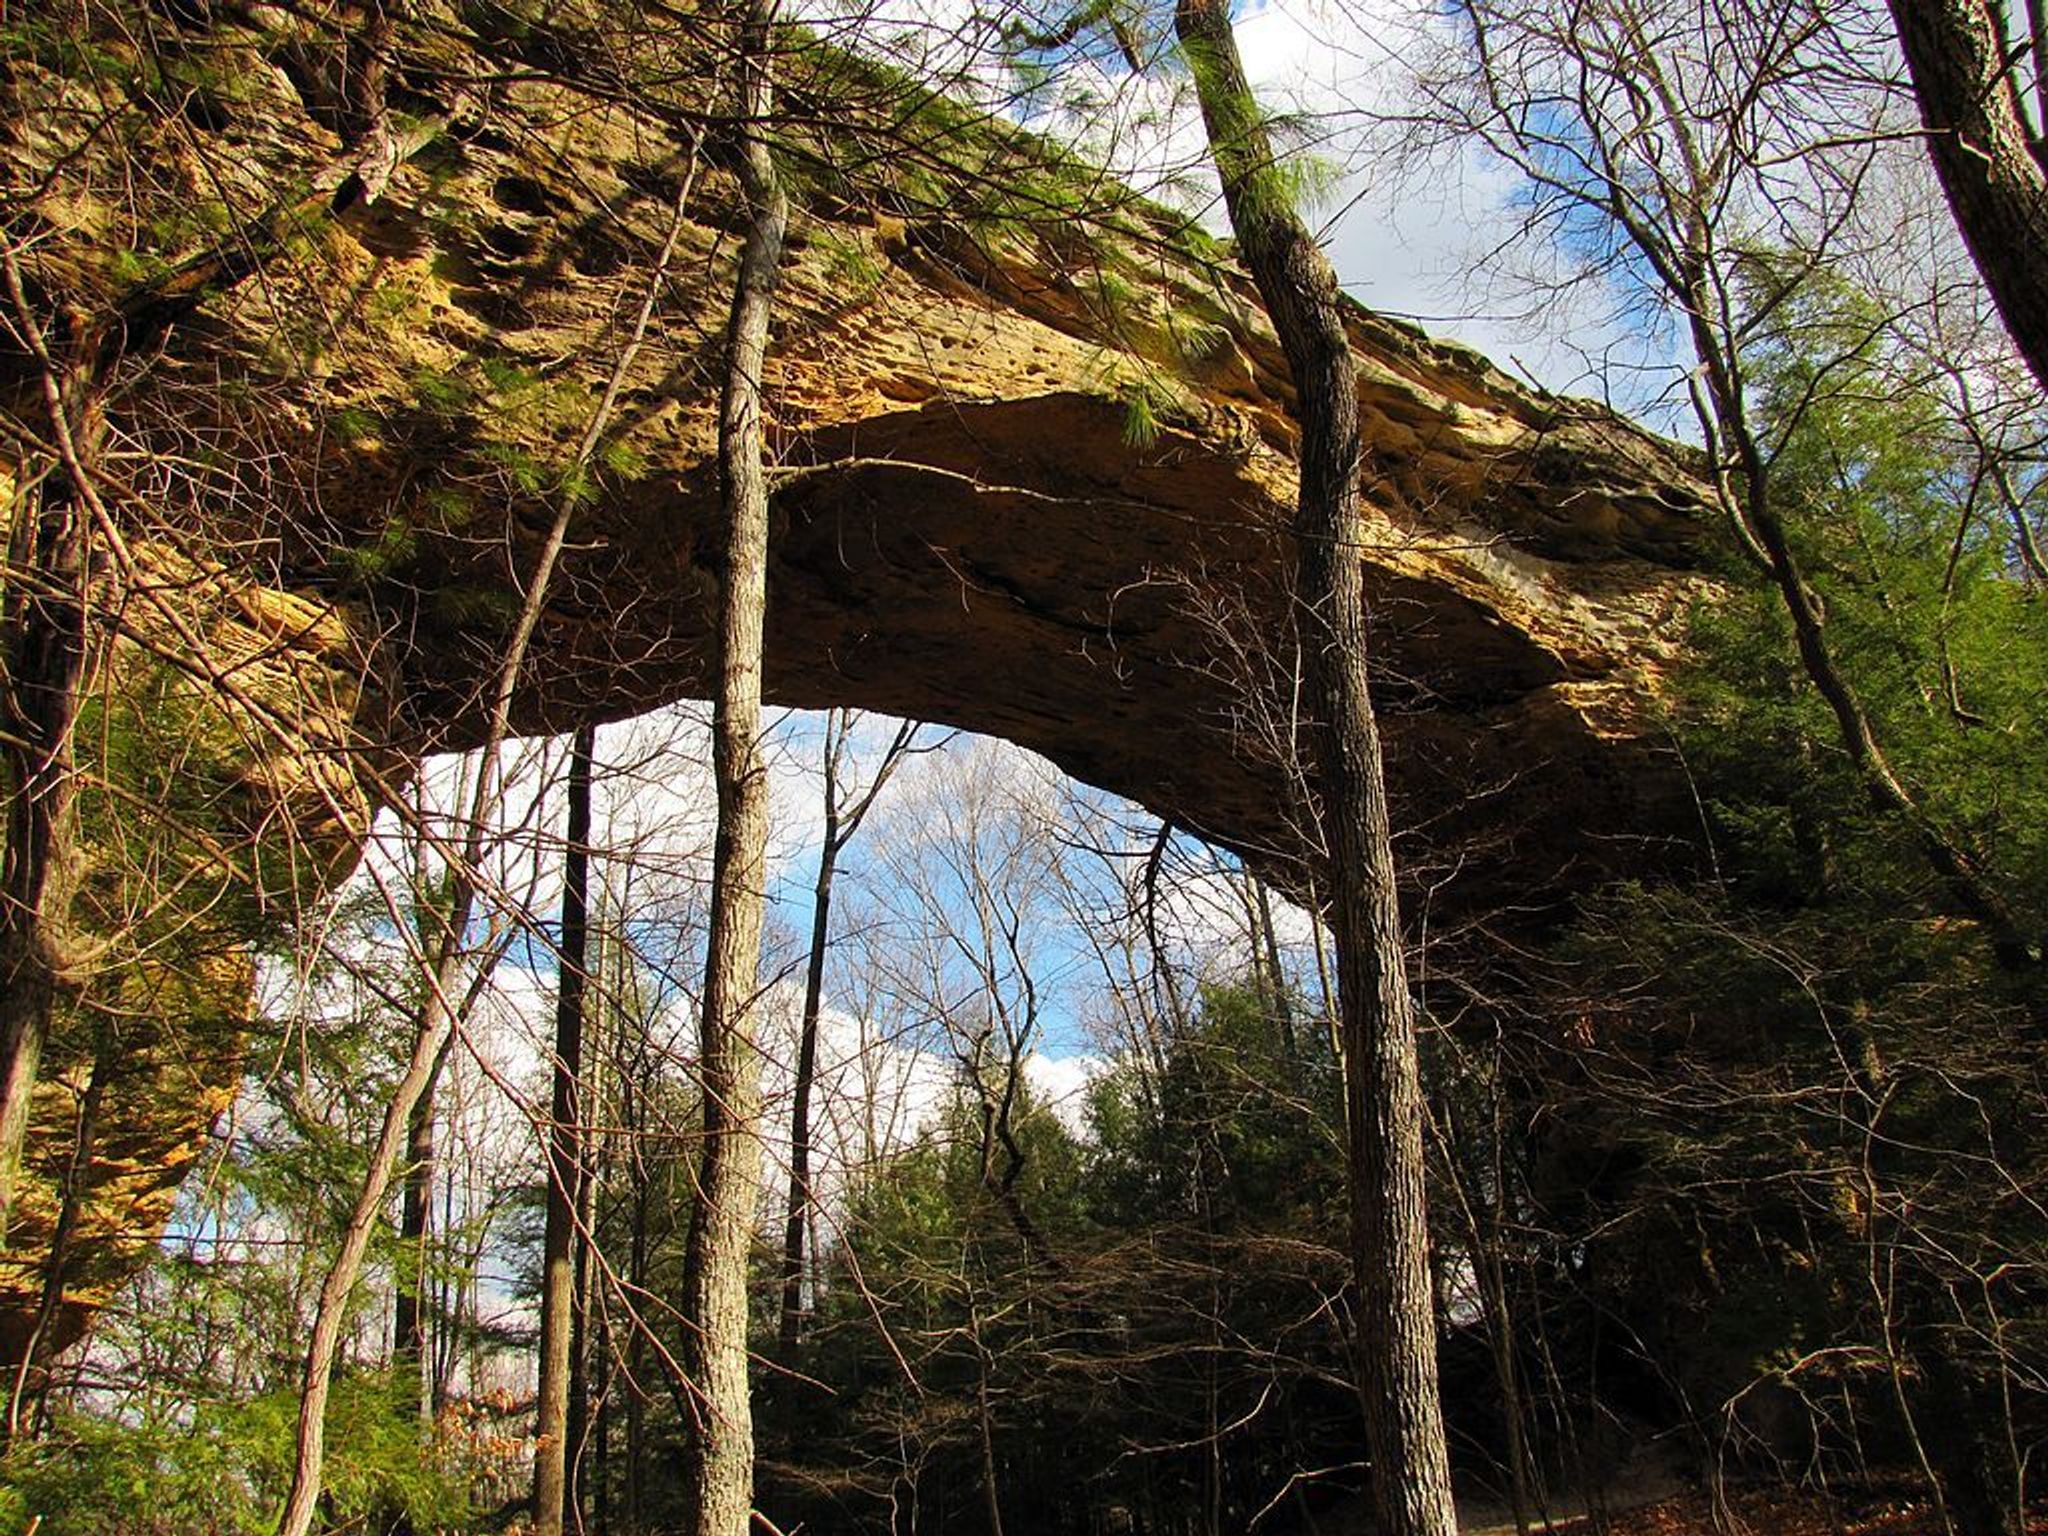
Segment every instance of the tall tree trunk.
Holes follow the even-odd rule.
[[[387,1106],[362,1186],[320,1291],[302,1373],[293,1478],[278,1528],[278,1536],[307,1536],[318,1504],[324,1466],[325,1411],[348,1312],[348,1304],[417,1104],[428,1088],[447,1040],[456,1028],[459,1010],[452,1000],[465,952],[457,936],[468,925],[473,891],[466,880],[451,911],[451,923],[428,979],[428,995],[417,1020],[411,1054]],[[479,782],[488,782],[492,776],[486,771]]]
[[[76,1114],[72,1152],[64,1170],[58,1214],[45,1263],[37,1311],[17,1365],[4,1424],[4,1437],[10,1442],[23,1431],[22,1413],[31,1385],[44,1361],[43,1344],[62,1307],[74,1241],[87,1197],[87,1186],[107,1080],[114,1074],[115,1048],[111,1031],[103,1031]],[[38,1402],[45,1399],[49,1385],[44,1381],[36,1383]]]
[[[428,1308],[422,1303],[428,1287],[430,1218],[435,1166],[435,1090],[431,1081],[409,1118],[394,1283],[393,1350],[395,1363],[416,1375],[415,1410],[424,1417],[431,1394],[431,1377],[434,1370],[424,1321]]]
[[[35,1086],[55,1011],[71,980],[67,961],[73,900],[81,875],[75,840],[77,778],[73,738],[91,660],[87,594],[92,578],[93,470],[107,430],[100,402],[109,361],[89,338],[57,352],[44,348],[38,385],[57,459],[42,466],[41,484],[22,499],[8,530],[7,566],[0,608],[0,793],[7,797],[5,853],[0,853],[0,1247],[5,1243]],[[37,323],[12,256],[6,272],[20,327]],[[33,465],[21,479],[32,484]]]
[[[637,1076],[623,1054],[625,1019],[621,1015],[615,1040],[619,1056],[616,1078],[619,1095],[619,1122],[630,1193],[630,1221],[626,1281],[633,1308],[638,1309],[648,1281],[650,1194]],[[646,1331],[630,1312],[624,1363],[627,1388],[625,1462],[625,1527],[636,1532],[643,1526],[644,1488]],[[623,944],[615,944],[612,952],[620,958],[610,996],[620,996],[624,965]]]
[[[838,853],[836,775],[828,765],[825,802],[826,832],[814,888],[812,929],[792,1096],[789,1183],[783,1245],[778,1343],[779,1357],[786,1363],[795,1361],[800,1342],[806,1241],[812,1200],[810,1107],[816,1064],[826,947],[829,937],[832,888]]]
[[[1361,463],[1355,373],[1334,272],[1292,207],[1242,67],[1224,0],[1178,0],[1175,29],[1187,54],[1241,253],[1256,282],[1287,356],[1299,403],[1301,480],[1296,519],[1297,593],[1305,632],[1328,852],[1347,1083],[1353,1262],[1360,1294],[1360,1383],[1382,1536],[1452,1536],[1456,1529],[1439,1397],[1425,1204],[1423,1118],[1414,1009],[1405,974],[1380,744],[1366,674],[1367,642],[1358,536]]]
[[[440,1370],[427,1328],[431,1237],[431,1211],[437,1167],[436,1128],[437,1087],[453,1041],[452,1033],[442,1044],[426,1085],[410,1114],[407,1129],[394,1304],[394,1356],[399,1365],[417,1376],[416,1409],[420,1419],[430,1420],[435,1412]],[[446,1305],[437,1307],[444,1319],[448,1314]]]
[[[0,402],[15,421],[44,420],[55,461],[19,465],[16,484],[37,489],[21,498],[8,532],[8,561],[0,614],[0,794],[7,798],[6,846],[0,853],[0,1247],[4,1247],[34,1088],[54,1011],[67,985],[72,902],[80,877],[74,833],[77,787],[72,736],[90,669],[89,602],[94,563],[94,525],[110,517],[95,484],[108,427],[102,408],[120,366],[126,358],[147,356],[206,303],[260,271],[312,217],[341,215],[380,196],[388,177],[443,126],[429,121],[395,137],[385,108],[383,62],[390,22],[376,5],[346,39],[359,64],[346,86],[350,141],[323,173],[202,251],[123,293],[100,315],[69,314],[49,325],[31,300],[16,250],[0,255],[0,274],[23,348],[0,351]]]
[[[612,1362],[608,1312],[600,1311],[596,1317],[594,1361],[606,1362],[603,1384],[598,1391],[593,1433],[592,1528],[595,1536],[609,1536],[611,1525],[611,1445],[614,1396],[619,1375],[616,1364]],[[581,1477],[576,1481],[581,1492]]]
[[[1525,1428],[1525,1408],[1506,1258],[1510,1209],[1505,1138],[1497,1055],[1489,1102],[1489,1169],[1464,1169],[1469,1201],[1476,1201],[1471,1225],[1504,1422],[1510,1486],[1510,1502],[1518,1536],[1527,1536],[1532,1527],[1532,1478]],[[1456,1133],[1446,1126],[1443,1133],[1447,1139]]]
[[[725,566],[721,594],[714,752],[719,811],[701,1035],[703,1142],[684,1274],[681,1363],[694,1391],[686,1453],[684,1499],[686,1536],[748,1536],[752,1506],[753,1440],[749,1391],[747,1270],[761,1162],[759,1059],[752,1031],[763,918],[769,783],[760,747],[762,666],[768,536],[762,379],[772,306],[786,234],[787,208],[764,133],[771,102],[772,0],[749,0],[740,28],[738,100],[739,172],[749,214],[730,315],[719,436]]]
[[[793,1362],[800,1344],[805,1253],[815,1206],[811,1184],[812,1139],[810,1110],[815,1078],[825,965],[829,940],[833,886],[838,860],[896,767],[909,750],[919,726],[906,721],[898,728],[865,791],[844,805],[843,765],[858,715],[852,710],[834,710],[828,715],[823,755],[824,784],[823,827],[819,864],[814,884],[812,927],[792,1095],[790,1173],[784,1232],[778,1341],[779,1358]]]
[[[1262,941],[1270,983],[1269,1001],[1280,1030],[1284,1056],[1291,1064],[1299,1057],[1291,999],[1278,943],[1270,896],[1265,883],[1247,872],[1255,905],[1258,934],[1255,942]]]
[[[602,1320],[598,1300],[600,1269],[596,1250],[597,1216],[596,1200],[604,1176],[598,1161],[597,1115],[607,1096],[606,1058],[601,1052],[588,1064],[581,1090],[581,1165],[577,1199],[574,1286],[567,1432],[568,1460],[565,1496],[565,1523],[581,1529],[583,1463],[589,1449],[592,1424],[592,1391],[596,1362],[604,1358],[592,1323]]]
[[[2048,162],[2027,124],[1998,6],[1983,0],[1890,0],[1890,7],[1909,68],[1931,156],[1958,225],[1998,309],[2039,384],[2048,389]]]
[[[1954,1323],[1931,1315],[1941,1303],[1936,1287],[1925,1276],[1908,1284],[1933,1294],[1907,1301],[1905,1337],[1919,1372],[1920,1419],[1936,1428],[1927,1450],[1940,1483],[1939,1491],[1958,1536],[2021,1536],[2021,1514],[2011,1496],[2016,1483],[1999,1445],[1983,1392],[1973,1383],[1949,1333]]]
[[[574,734],[567,786],[568,804],[560,935],[540,1313],[540,1358],[534,1482],[534,1529],[537,1536],[560,1536],[564,1528],[570,1434],[573,1314],[576,1295],[576,1226],[583,1181],[582,1139],[578,1090],[585,1017],[593,727],[585,725]]]
[[[976,1352],[976,1418],[985,1514],[989,1536],[1003,1536],[1000,1486],[995,1448],[995,1426],[990,1381],[992,1362],[983,1338],[981,1313],[977,1301],[970,1299],[970,1337]]]
[[[581,1101],[584,1109],[582,1206],[578,1224],[583,1238],[578,1250],[579,1333],[571,1400],[587,1404],[581,1423],[572,1425],[572,1455],[565,1506],[581,1531],[581,1511],[588,1502],[594,1536],[606,1536],[611,1524],[611,1450],[615,1395],[621,1378],[611,1332],[611,1294],[606,1290],[599,1198],[611,1185],[617,1140],[609,1106],[618,1094],[608,1077],[616,1068],[615,1016],[601,999],[607,976],[602,936],[588,970],[601,995],[590,1021],[598,1028],[591,1075]],[[588,1438],[590,1474],[586,1485],[582,1446]]]

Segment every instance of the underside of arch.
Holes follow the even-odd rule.
[[[1134,445],[1122,407],[1102,397],[1059,391],[1018,400],[932,402],[787,440],[777,469],[766,666],[771,697],[790,706],[852,705],[996,735],[1043,754],[1072,776],[1135,800],[1184,828],[1239,850],[1300,891],[1316,864],[1299,710],[1300,659],[1290,613],[1287,483],[1267,445],[1215,438],[1212,422],[1171,426]],[[1651,763],[1645,733],[1655,674],[1692,580],[1679,565],[1618,544],[1589,557],[1584,543],[1489,527],[1483,503],[1420,520],[1383,476],[1359,543],[1400,825],[1416,880],[1463,912],[1516,907],[1623,866],[1668,827],[1667,776]],[[707,691],[718,571],[714,487],[702,472],[633,486],[608,501],[564,567],[518,707],[523,730],[559,732],[587,718],[622,718]],[[483,679],[500,638],[490,627],[409,651],[399,682],[414,750],[475,741]],[[1529,492],[1507,465],[1488,493],[1503,505]],[[451,586],[483,579],[473,563],[445,568]],[[431,587],[409,596],[431,610]]]

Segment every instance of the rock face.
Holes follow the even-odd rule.
[[[1007,233],[990,248],[958,239],[944,222],[844,216],[809,223],[785,282],[770,381],[781,478],[771,590],[769,688],[783,704],[850,703],[1005,736],[1210,837],[1289,866],[1306,844],[1285,701],[1294,695],[1286,584],[1294,434],[1284,361],[1244,276],[1158,236],[1126,258],[1143,279],[1108,318],[1087,276],[1063,274],[1042,242]],[[1473,889],[1546,885],[1591,851],[1548,814],[1569,791],[1573,824],[1646,830],[1638,741],[1673,617],[1690,595],[1704,493],[1674,451],[1599,409],[1522,389],[1476,355],[1360,310],[1355,318],[1375,517],[1360,533],[1399,794]],[[716,171],[700,178],[668,289],[678,335],[627,370],[621,470],[602,474],[550,601],[518,712],[525,728],[560,731],[591,711],[625,716],[706,688],[715,583],[711,377],[731,245],[718,224],[730,190]],[[545,178],[507,123],[507,148],[466,148],[459,183],[489,221],[377,264],[383,282],[423,295],[407,348],[458,379],[478,355],[513,371],[514,385],[467,408],[507,407],[490,429],[542,462],[557,461],[589,415],[630,313],[650,279],[644,263],[565,281],[604,206],[654,247],[661,213],[633,189],[678,173],[632,133]],[[438,526],[401,393],[350,397],[386,427],[323,470],[323,500],[346,505],[409,484],[411,558],[364,594],[381,627],[420,638],[388,654],[407,747],[472,742],[481,727],[479,682],[502,649],[505,609],[473,597],[520,590],[544,505],[515,491],[465,506],[460,528]],[[524,379],[546,380],[546,408],[522,394]],[[1193,356],[1175,326],[1204,328]]]
[[[385,40],[394,103],[412,127],[383,196],[265,250],[124,379],[119,425],[138,450],[196,468],[138,486],[120,505],[137,545],[225,563],[254,603],[243,629],[317,636],[327,689],[296,704],[297,742],[253,749],[246,812],[346,838],[418,754],[478,739],[485,691],[552,508],[571,495],[579,511],[516,704],[524,731],[634,714],[705,689],[718,568],[709,464],[734,191],[688,100],[632,84],[625,50],[596,59],[565,29],[479,35],[460,8]],[[876,107],[819,113],[835,67],[872,98],[884,75],[803,51],[792,62],[789,159],[812,177],[777,318],[770,389],[779,469],[769,631],[770,694],[789,705],[854,704],[1010,737],[1305,886],[1316,864],[1297,735],[1286,534],[1294,437],[1284,363],[1248,283],[1219,244],[1121,195],[1079,215],[1046,200],[996,224],[963,174],[875,172]],[[1360,310],[1355,320],[1373,516],[1358,532],[1405,853],[1435,911],[1476,918],[1624,867],[1671,823],[1669,784],[1647,746],[1656,679],[1689,596],[1706,494],[1676,450],[1596,408],[1526,390],[1473,354]],[[346,162],[348,48],[282,12],[217,4],[206,27],[159,31],[166,75],[116,106],[130,132],[76,144],[125,53],[112,34],[91,78],[56,57],[11,61],[0,147],[16,184],[42,184],[30,292],[50,316],[118,303],[133,283],[185,268]],[[932,109],[908,160],[979,155],[973,184],[1049,185],[1045,154],[1003,127]],[[184,1113],[127,1113],[156,1138],[127,1157],[159,1168],[203,1133],[216,1101],[202,1092]],[[0,1312],[25,1305],[38,1255],[18,1245],[0,1276]],[[609,387],[616,401],[587,467],[575,454]],[[128,202],[106,193],[113,144],[128,146]],[[40,1135],[46,1167],[69,1142],[55,1101]],[[652,294],[648,342],[621,368],[627,335]],[[646,43],[648,78],[688,40]],[[195,581],[157,606],[218,603]],[[128,1226],[146,1242],[163,1218],[161,1201]]]

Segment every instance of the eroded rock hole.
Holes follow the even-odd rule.
[[[506,175],[498,178],[492,188],[492,199],[505,211],[538,217],[546,214],[553,208],[555,200],[539,182],[523,175]]]

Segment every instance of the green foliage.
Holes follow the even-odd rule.
[[[999,1171],[984,1172],[979,1096],[962,1091],[954,1097],[940,1126],[891,1159],[883,1171],[864,1185],[849,1213],[851,1226],[861,1233],[861,1249],[887,1272],[922,1266],[935,1273],[957,1268],[965,1254],[999,1266],[1019,1260],[1020,1234],[1011,1226],[998,1194]],[[1023,1159],[1012,1191],[1035,1225],[1055,1233],[1072,1231],[1081,1220],[1081,1151],[1060,1120],[1020,1083],[1010,1129]],[[989,1132],[988,1156],[993,1171],[1006,1157]]]
[[[171,662],[129,655],[82,704],[77,734],[86,775],[79,799],[80,836],[92,853],[80,895],[83,922],[115,945],[99,964],[111,987],[172,988],[202,999],[218,989],[202,975],[229,946],[272,942],[289,919],[275,898],[311,876],[310,853],[277,829],[257,824],[262,799],[247,780],[249,746],[238,720],[205,683]]]
[[[854,297],[870,294],[879,286],[884,273],[868,245],[858,238],[827,229],[812,237],[811,245],[818,253],[830,278]]]
[[[297,1403],[290,1394],[274,1393],[246,1401],[199,1403],[186,1415],[134,1422],[68,1415],[43,1439],[17,1443],[0,1463],[0,1532],[17,1533],[33,1529],[48,1536],[257,1536],[271,1529],[289,1483]],[[390,1375],[349,1375],[338,1382],[329,1405],[326,1503],[337,1525],[402,1513],[416,1529],[467,1530],[474,1520],[457,1468],[404,1407],[404,1384]]]
[[[140,88],[145,77],[141,73],[143,67],[131,51],[112,46],[109,41],[79,31],[69,16],[22,8],[0,24],[0,57],[29,60],[48,73],[69,79]]]
[[[1980,854],[1987,874],[2037,927],[2048,915],[2048,810],[2034,768],[2048,751],[2048,718],[2038,705],[2048,687],[2048,608],[2013,579],[2004,559],[2005,531],[1973,492],[1973,467],[1960,450],[1942,400],[1896,383],[1883,371],[1866,305],[1840,293],[1811,295],[1784,307],[1753,358],[1764,417],[1777,424],[1772,484],[1810,582],[1824,602],[1834,654],[1854,684],[1894,765],[1939,824]],[[1704,788],[1723,856],[1747,889],[1785,899],[1802,892],[1931,905],[1940,901],[1918,846],[1870,809],[1827,709],[1805,682],[1777,595],[1751,575],[1731,597],[1704,603],[1693,618],[1693,663],[1682,676],[1674,723]]]
[[[1165,313],[1164,324],[1173,349],[1184,365],[1191,368],[1211,360],[1228,349],[1232,336],[1231,328],[1211,309],[1205,306],[1182,305],[1169,308]]]
[[[607,473],[622,481],[631,481],[644,475],[647,467],[645,455],[624,438],[613,436],[601,440],[596,449],[596,463]]]
[[[107,255],[107,274],[112,283],[121,288],[134,288],[161,276],[170,268],[161,258],[144,252],[123,248],[110,251]]]
[[[1287,1026],[1269,1000],[1241,988],[1212,988],[1157,1067],[1126,1063],[1093,1084],[1085,1139],[1024,1093],[1014,1107],[1014,1138],[1023,1158],[1006,1199],[1007,1151],[983,1119],[984,1094],[966,1091],[932,1132],[873,1172],[853,1198],[803,1368],[829,1390],[776,1393],[761,1421],[768,1467],[801,1454],[802,1478],[769,1477],[763,1502],[780,1523],[882,1530],[908,1505],[918,1532],[984,1530],[985,1497],[976,1417],[988,1403],[1006,1524],[1058,1536],[1086,1531],[1103,1509],[1124,1508],[1148,1528],[1172,1529],[1206,1506],[1204,1436],[1220,1421],[1234,1424],[1218,1501],[1229,1529],[1251,1519],[1301,1464],[1338,1465],[1361,1430],[1328,1297],[1342,1288],[1345,1265],[1331,1236],[1343,1226],[1335,1076],[1320,1034]],[[906,1383],[892,1349],[904,1351],[917,1386]],[[911,1487],[872,1477],[894,1465]]]
[[[458,376],[439,369],[423,367],[416,370],[410,380],[412,397],[421,410],[431,415],[456,416],[468,410],[474,397],[471,387]]]
[[[2038,1337],[2048,1266],[2048,1223],[2022,1192],[2048,1175],[2048,1103],[2038,1063],[2039,983],[1996,963],[1907,828],[1872,804],[1833,716],[1809,684],[1778,594],[1746,567],[1729,567],[1726,592],[1697,608],[1670,715],[1713,842],[1700,878],[1606,892],[1550,952],[1561,984],[1545,1012],[1577,1023],[1568,1040],[1513,1052],[1513,1077],[1531,1094],[1516,1216],[1529,1241],[1516,1257],[1563,1358],[1594,1359],[1604,1317],[1629,1320],[1628,1370],[1660,1413],[1689,1416],[1725,1457],[1790,1455],[1846,1470],[1876,1456],[1916,1464],[1895,1434],[1899,1392],[1949,1441],[2036,1437],[2048,1419],[2020,1339]],[[1853,293],[1812,280],[1790,290],[1759,260],[1750,280],[1775,305],[1748,358],[1759,421],[1772,451],[1770,491],[1825,615],[1829,642],[1900,778],[2035,932],[2043,923],[2048,811],[2035,766],[2048,748],[2048,612],[2005,561],[2006,531],[1973,494],[1978,475],[1945,401],[1893,374],[1879,317]],[[1922,1396],[1936,1377],[1961,1382],[1936,1406]]]
[[[517,444],[499,442],[486,444],[481,451],[483,457],[500,468],[515,488],[528,496],[543,496],[550,490],[555,478],[554,473],[541,457],[530,450]]]
[[[372,325],[389,330],[402,330],[415,326],[427,312],[428,307],[414,287],[404,282],[387,281],[378,285],[365,300],[364,314]]]
[[[354,582],[367,583],[395,574],[409,565],[419,553],[419,529],[410,517],[401,512],[390,513],[369,543],[357,545],[337,545],[332,552],[334,563],[345,576]]]
[[[1142,448],[1153,445],[1164,426],[1187,420],[1191,401],[1185,386],[1162,369],[1131,353],[1103,351],[1092,361],[1090,387],[1121,404],[1124,414],[1122,437],[1127,446]]]
[[[545,387],[540,378],[507,358],[493,355],[480,357],[477,366],[487,390],[507,403],[517,403],[528,399]]]
[[[1187,1037],[1177,1042],[1156,1083],[1142,1077],[1128,1064],[1096,1084],[1090,1103],[1095,1144],[1091,1167],[1092,1214],[1108,1229],[1129,1228],[1166,1212],[1280,1230],[1327,1222],[1341,1193],[1341,1154],[1333,1129],[1341,1124],[1340,1085],[1320,1030],[1309,1040],[1284,1038],[1263,998],[1249,989],[1209,986],[1201,992],[1199,1016]]]

